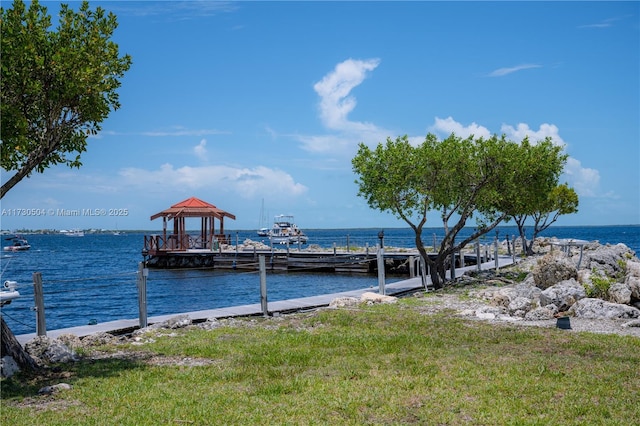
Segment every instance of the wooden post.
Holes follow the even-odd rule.
[[[421,272],[420,270],[423,285],[425,289],[425,291],[428,291],[428,274],[429,276],[428,266],[424,259],[420,255],[419,261]]]
[[[41,273],[38,272],[33,273],[34,292],[36,316],[36,332],[37,336],[46,336],[46,330],[45,311],[44,302]]]
[[[512,235],[512,248],[513,246],[512,255],[512,260],[515,265],[516,261],[516,236],[514,235]]]
[[[477,270],[480,271],[481,271],[481,262],[482,264],[481,253],[480,242],[478,241],[476,241],[476,252]]]
[[[409,256],[408,260],[409,266],[409,274],[410,278],[414,278],[416,276],[415,271],[415,259],[413,256]]]
[[[450,273],[450,278],[451,280],[455,280],[456,278],[456,273],[455,268],[456,270],[455,259],[455,253],[454,251],[451,255],[450,260],[451,258]]]
[[[139,324],[140,328],[146,328],[148,324],[147,321],[147,300],[146,287],[147,283],[148,269],[144,267],[143,261],[139,263],[137,278],[138,296],[139,308]]]
[[[260,255],[259,258],[260,282],[260,287],[261,305],[264,317],[269,317],[268,308],[267,294],[266,281],[266,274],[265,259],[264,255]]]
[[[384,252],[384,248],[380,247],[378,251],[377,256],[378,277],[379,289],[379,294],[385,295],[385,271]]]
[[[498,250],[498,240],[496,237],[494,244],[494,253],[495,265],[496,273],[499,269],[499,265]]]

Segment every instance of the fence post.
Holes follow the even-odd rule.
[[[46,329],[45,312],[43,292],[41,272],[38,272],[33,273],[34,292],[36,316],[36,332],[37,336],[46,336]]]
[[[409,274],[410,278],[414,278],[415,276],[415,259],[413,256],[409,256],[408,260],[409,268]]]
[[[481,262],[482,264],[481,251],[480,243],[477,239],[476,244],[476,254],[477,270],[480,271],[481,271]]]
[[[139,325],[141,329],[146,328],[148,324],[147,319],[147,292],[146,292],[148,272],[148,268],[145,268],[143,262],[139,262],[137,277],[138,296],[139,310]]]
[[[494,244],[494,251],[495,265],[496,273],[499,269],[498,248],[498,240],[496,237]]]
[[[268,308],[267,294],[266,281],[266,275],[265,256],[260,254],[259,259],[260,281],[260,293],[261,305],[264,317],[269,317]]]
[[[384,252],[384,248],[380,247],[377,254],[378,279],[379,289],[379,294],[385,295],[385,271]]]

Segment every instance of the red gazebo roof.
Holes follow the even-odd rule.
[[[221,219],[224,217],[228,217],[234,220],[236,219],[235,215],[220,209],[214,205],[195,197],[191,197],[173,205],[169,208],[162,211],[151,216],[151,220],[161,217],[175,218],[176,217],[208,217],[212,216]]]

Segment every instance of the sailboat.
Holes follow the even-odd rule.
[[[262,237],[266,237],[270,235],[270,228],[266,226],[267,222],[267,216],[265,215],[264,206],[264,199],[262,199],[262,203],[260,212],[259,223],[259,228],[257,232],[257,235]]]

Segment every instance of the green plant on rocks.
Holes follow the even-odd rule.
[[[605,275],[599,272],[594,269],[590,278],[590,283],[586,283],[585,287],[586,295],[590,298],[594,298],[607,299],[611,285],[615,283],[616,279]]]

